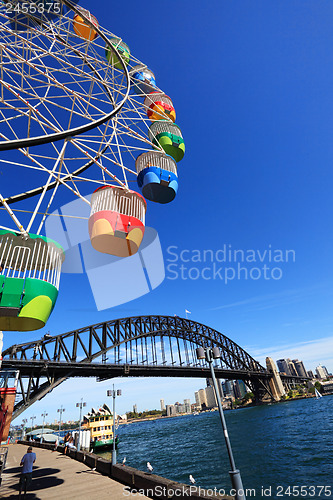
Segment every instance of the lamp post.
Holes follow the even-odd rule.
[[[33,423],[36,418],[36,416],[31,416],[30,418],[32,422],[31,427],[31,433],[33,430],[33,425],[34,427]],[[31,436],[32,438],[32,435]]]
[[[42,434],[40,443],[41,441],[42,443],[43,439],[44,429],[45,417],[48,416],[48,412],[47,414],[45,411],[40,415],[43,417],[42,430]]]
[[[229,472],[232,486],[236,493],[235,496],[236,500],[246,500],[241,478],[240,471],[236,468],[228,433],[220,397],[216,378],[213,365],[213,360],[221,358],[220,348],[216,347],[212,348],[206,347],[207,348],[200,347],[196,349],[197,359],[205,359],[209,363],[213,385],[218,405],[221,422],[228,453],[231,469]]]
[[[86,406],[86,402],[83,402],[83,398],[81,398],[81,402],[80,403],[76,403],[76,407],[79,407],[80,409],[79,429],[79,436],[78,440],[77,451],[80,451],[80,447],[81,433],[81,428],[82,412],[82,408]]]
[[[113,384],[113,390],[108,390],[107,392],[107,396],[109,396],[113,397],[113,440],[112,459],[112,465],[116,465],[117,461],[116,454],[116,440],[115,429],[116,431],[115,424],[115,414],[116,416],[115,409],[115,402],[116,396],[121,396],[121,390],[115,390]]]
[[[59,437],[60,439],[61,424],[62,414],[65,410],[62,405],[61,405],[60,409],[57,409],[57,411],[60,415],[59,420]]]

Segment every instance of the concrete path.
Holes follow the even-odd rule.
[[[36,454],[36,460],[33,473],[33,478],[29,493],[26,496],[26,500],[70,500],[74,499],[87,500],[123,500],[130,498],[127,487],[91,469],[84,464],[76,461],[60,453],[38,448],[32,449]],[[8,455],[6,468],[2,476],[2,484],[0,488],[0,498],[18,498],[18,485],[21,469],[19,465],[22,457],[26,452],[27,446],[17,444],[8,446]],[[140,500],[148,500],[148,497],[140,496]]]

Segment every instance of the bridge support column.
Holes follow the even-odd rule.
[[[269,384],[271,391],[275,401],[280,401],[281,397],[285,395],[285,390],[279,373],[275,364],[275,363],[272,358],[268,357],[266,357],[266,363],[267,369],[271,374],[272,372],[272,378],[270,379]]]
[[[266,399],[270,400],[274,399],[270,389],[269,383],[265,381],[266,382],[256,379],[250,379],[250,380],[249,384],[254,395],[255,399],[255,404],[258,405],[263,404],[265,398]]]

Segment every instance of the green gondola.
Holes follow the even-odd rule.
[[[0,330],[9,331],[27,331],[39,329],[44,327],[54,307],[58,295],[61,267],[64,260],[64,250],[58,243],[44,236],[31,234],[27,237],[7,230],[0,230]]]

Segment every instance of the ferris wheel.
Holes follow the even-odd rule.
[[[148,67],[133,56],[129,47],[120,37],[101,27],[98,21],[89,11],[67,0],[7,0],[0,7],[1,41],[0,46],[0,215],[0,329],[23,331],[37,329],[44,326],[54,306],[58,293],[64,251],[56,241],[44,235],[45,220],[58,204],[76,197],[91,207],[87,228],[93,247],[98,251],[122,257],[132,256],[138,249],[143,239],[147,201],[165,204],[175,199],[178,188],[177,163],[184,157],[185,147],[180,128],[175,123],[176,115],[172,100],[157,86],[154,74]]]

